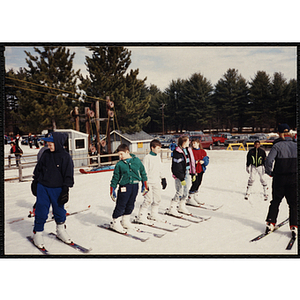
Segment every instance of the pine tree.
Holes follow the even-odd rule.
[[[272,104],[269,111],[269,114],[271,118],[270,122],[272,127],[276,127],[280,123],[284,123],[286,119],[290,118],[289,110],[294,107],[293,103],[289,103],[292,85],[288,84],[282,73],[278,72],[274,72],[273,79],[271,85],[271,94]]]
[[[73,69],[73,60],[76,53],[70,54],[69,50],[64,47],[46,46],[41,49],[34,47],[35,52],[40,56],[35,56],[25,50],[27,56],[26,60],[28,68],[21,68],[16,75],[11,77],[18,78],[22,77],[22,81],[14,82],[17,90],[18,104],[18,112],[14,114],[15,118],[19,118],[21,122],[21,128],[25,131],[40,132],[44,129],[66,128],[70,127],[70,112],[77,103],[76,88],[76,82],[79,76],[79,69],[76,73]]]
[[[176,132],[181,132],[184,128],[185,120],[186,116],[182,113],[182,111],[184,104],[183,96],[183,92],[185,81],[185,80],[180,79],[175,80],[172,80],[168,87],[166,89],[164,93],[165,93],[167,108],[166,106],[165,113],[166,121],[169,125],[170,127],[175,129]]]
[[[212,108],[210,104],[210,99],[213,89],[213,88],[209,80],[206,79],[202,74],[198,73],[193,73],[189,79],[185,82],[183,90],[183,100],[182,113],[188,118],[185,118],[186,122],[185,127],[187,129],[203,129],[209,125],[209,121],[211,118]]]
[[[228,69],[221,79],[219,80],[215,86],[214,97],[213,95],[215,112],[217,124],[219,128],[224,126],[231,129],[235,126],[241,128],[244,124],[246,112],[248,98],[248,92],[246,80],[240,75],[236,69]]]
[[[250,100],[250,108],[249,113],[251,116],[252,127],[260,129],[264,127],[268,127],[270,123],[270,117],[269,112],[272,105],[271,94],[271,83],[270,76],[264,71],[258,71],[255,76],[250,83],[250,92],[249,96]]]
[[[148,124],[144,129],[148,132],[157,132],[161,131],[162,133],[162,105],[164,105],[164,110],[168,108],[165,106],[166,102],[166,94],[162,93],[159,88],[155,85],[151,84],[150,87],[146,87],[147,91],[147,94],[151,96],[149,107],[145,115],[146,117],[150,116],[151,118],[150,122]],[[165,130],[167,129],[168,125],[169,124],[165,124]]]
[[[92,53],[92,58],[86,56],[86,64],[89,75],[84,78],[81,76],[82,85],[81,83],[80,88],[85,91],[88,96],[97,97],[104,100],[108,95],[113,102],[114,100],[116,114],[115,118],[118,122],[119,128],[124,132],[140,131],[149,122],[150,118],[144,118],[144,114],[148,108],[150,97],[143,97],[142,91],[146,77],[143,81],[136,78],[140,70],[131,70],[127,73],[131,60],[131,52],[124,47],[97,46],[88,48]],[[106,117],[106,105],[103,100],[100,106],[101,116]]]

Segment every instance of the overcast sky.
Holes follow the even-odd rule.
[[[131,64],[129,69],[139,69],[139,79],[147,78],[146,85],[154,84],[163,91],[167,88],[170,82],[179,78],[184,79],[188,79],[192,73],[200,73],[206,77],[214,86],[229,68],[235,68],[246,80],[250,81],[258,71],[264,71],[272,77],[275,72],[281,72],[287,80],[294,78],[296,79],[296,47],[288,46],[267,47],[255,46],[243,46],[237,47],[233,45],[225,47],[215,46],[203,46],[199,47],[193,46],[182,46],[167,46],[163,47],[153,46],[145,46],[127,47],[131,52]],[[20,67],[27,67],[24,50],[30,51],[32,54],[36,54],[32,47],[20,47],[16,46],[12,47],[5,47],[5,54],[6,70],[12,68],[16,71]],[[86,68],[84,64],[86,55],[91,57],[91,52],[84,47],[70,47],[71,52],[75,52],[74,67],[75,70],[80,69],[83,75],[87,75]]]

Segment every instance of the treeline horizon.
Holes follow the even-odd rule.
[[[107,118],[106,97],[113,101],[115,114],[112,127],[128,133],[143,130],[147,132],[179,132],[197,130],[227,129],[231,131],[236,127],[240,132],[243,127],[253,128],[253,132],[265,129],[276,128],[279,123],[288,123],[292,129],[296,127],[296,91],[297,83],[296,79],[287,80],[281,72],[276,72],[271,76],[264,71],[258,71],[251,80],[247,81],[237,69],[229,68],[214,86],[202,73],[195,73],[186,79],[173,79],[163,92],[154,84],[146,85],[146,79],[138,79],[139,69],[133,70],[129,68],[131,61],[131,52],[124,47],[86,47],[91,51],[91,56],[85,56],[85,63],[89,76],[83,77],[80,70],[74,71],[73,66],[73,61],[75,54],[65,47],[48,46],[41,49],[34,47],[36,56],[25,50],[27,67],[15,71],[11,69],[6,71],[6,79],[5,90],[6,95],[5,112],[5,130],[16,133],[41,132],[46,129],[51,130],[58,128],[75,128],[74,118],[69,114],[77,105],[80,115],[84,114],[86,106],[95,111],[95,99],[100,100],[100,118]],[[85,132],[85,122],[80,122],[80,131]],[[105,124],[100,129],[101,133],[106,133]]]

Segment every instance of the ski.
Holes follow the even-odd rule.
[[[250,240],[250,242],[257,241],[261,239],[266,236],[275,231],[287,223],[288,223],[289,218],[287,218],[287,219],[283,221],[277,225],[275,227],[273,231],[270,231],[266,233],[266,232],[263,233],[254,238],[255,239]]]
[[[186,203],[186,205],[198,208],[202,208],[203,209],[215,211],[221,208],[224,205],[216,206],[207,204],[203,203],[204,204],[199,204],[198,206],[192,205],[188,203]]]
[[[166,209],[166,210],[163,214],[173,217],[183,220],[195,223],[199,223],[203,221],[203,220],[196,217],[192,215],[188,215],[182,214],[177,216],[173,215],[168,212],[168,209]]]
[[[88,210],[91,206],[89,204],[88,208],[77,211],[70,213],[66,213],[67,218],[68,216],[77,214]],[[9,221],[8,220],[8,224],[12,224],[16,222],[18,222],[26,219],[23,217],[21,218]],[[30,210],[28,217],[29,218],[35,217],[34,216],[34,215]],[[46,223],[54,221],[54,217],[51,217],[53,218],[47,220]]]
[[[66,216],[66,217],[78,214],[79,213],[89,210],[91,206],[90,205],[86,208],[78,211],[71,212],[73,213],[68,213],[67,211]],[[54,221],[54,215],[52,218],[47,220],[46,223],[48,223]]]
[[[149,234],[152,234],[154,237],[159,238],[163,237],[166,233],[160,234],[148,231],[143,230],[139,228],[135,229],[137,230],[137,232]]]
[[[27,236],[27,238],[35,248],[36,248],[42,253],[45,255],[49,255],[48,249],[47,251],[45,247],[41,248],[37,247],[34,243],[33,238],[31,236]]]
[[[98,227],[109,230],[113,232],[117,233],[130,238],[141,241],[142,242],[148,241],[149,237],[145,238],[142,238],[138,236],[128,233],[121,233],[116,231],[111,228],[109,224],[99,224],[101,225],[97,225]]]
[[[91,249],[88,249],[78,244],[73,242],[69,243],[67,243],[61,240],[55,233],[52,232],[48,234],[51,236],[54,236],[55,237],[60,241],[65,244],[81,252],[86,253],[87,253],[91,251]]]
[[[134,218],[133,223],[138,224],[144,225],[147,226],[158,229],[164,230],[170,232],[172,232],[178,229],[178,227],[176,227],[170,224],[170,227],[164,227],[163,224],[165,223],[162,223],[162,225],[157,225],[157,223],[151,224],[150,223],[148,224],[142,223],[136,220],[138,219]],[[167,223],[166,225],[168,225]]]
[[[8,221],[8,224],[10,224],[24,220],[26,218],[22,217],[24,218],[15,219],[15,220]]]
[[[291,250],[293,246],[295,241],[296,241],[296,236],[294,235],[293,234],[288,244],[287,245],[286,250]]]

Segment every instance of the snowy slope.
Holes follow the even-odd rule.
[[[92,206],[89,210],[67,218],[67,229],[74,241],[88,248],[92,248],[91,255],[112,254],[221,254],[260,254],[293,255],[297,254],[297,245],[290,251],[284,250],[291,235],[287,224],[276,232],[258,242],[250,243],[249,241],[265,230],[265,219],[270,201],[263,201],[262,189],[258,177],[254,184],[253,193],[248,201],[244,201],[244,193],[247,185],[248,175],[245,170],[245,151],[207,150],[210,159],[210,163],[204,176],[200,192],[201,199],[207,204],[224,205],[217,211],[210,211],[198,208],[187,207],[192,213],[203,216],[212,216],[209,221],[191,225],[187,228],[181,228],[174,232],[168,232],[162,239],[151,236],[149,240],[143,243],[97,227],[97,225],[110,222],[114,204],[109,196],[109,188],[112,172],[93,174],[82,174],[75,168],[75,185],[70,191],[70,200],[65,207],[69,213]],[[5,254],[41,255],[26,239],[26,236],[32,234],[33,218],[26,218],[34,203],[35,199],[30,190],[30,181],[22,182],[13,181],[5,183]],[[162,193],[161,209],[167,208],[175,192],[174,187],[174,180],[171,176],[169,161],[163,163],[163,170],[167,179],[168,186]],[[45,243],[49,251],[54,254],[80,255],[81,253],[61,243],[45,234]],[[288,217],[288,207],[284,198],[280,208],[278,222]],[[132,216],[136,215],[143,198],[140,193],[137,198],[135,209]],[[45,224],[45,232],[55,231],[55,222],[50,222]],[[38,150],[23,146],[24,154],[36,154]],[[180,220],[170,217],[165,218],[174,223],[187,223]],[[271,178],[265,175],[269,185],[269,196],[271,199]],[[23,221],[12,223],[7,223],[21,217],[26,217]],[[145,230],[161,233],[164,231],[144,227]],[[25,174],[31,174],[34,169],[28,169]],[[9,152],[9,146],[5,145],[5,153]],[[9,171],[11,176],[18,171]],[[144,237],[149,236],[145,233],[139,233]]]

